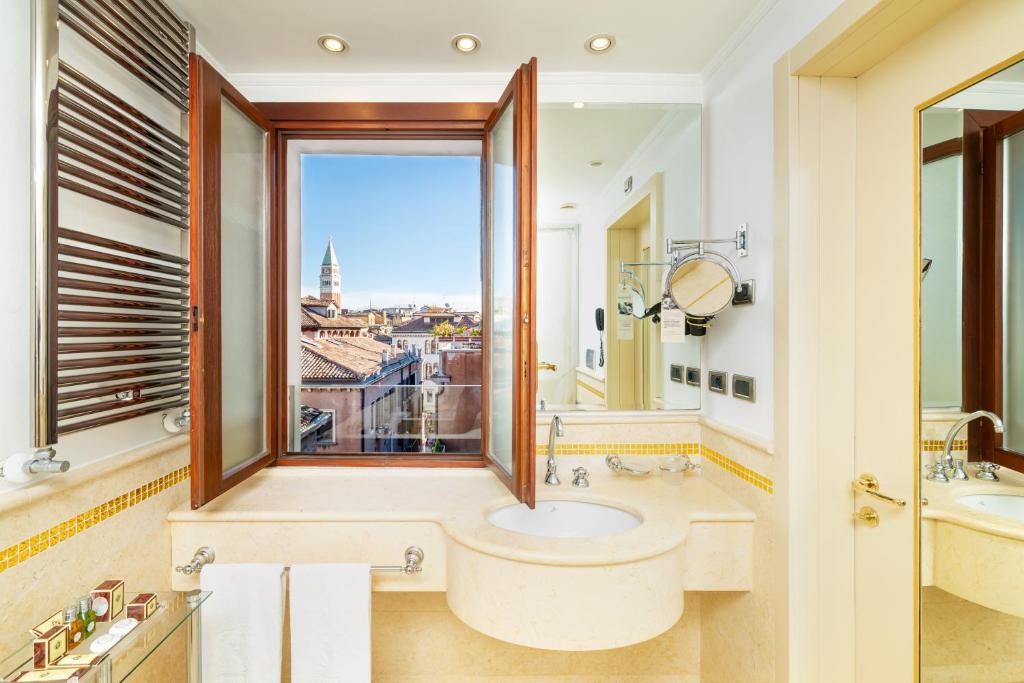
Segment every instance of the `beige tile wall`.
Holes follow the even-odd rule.
[[[702,593],[701,656],[701,683],[767,683],[774,680],[775,623],[772,600],[774,585],[771,571],[773,546],[771,534],[772,502],[774,483],[772,479],[772,457],[765,449],[726,434],[707,424],[701,424],[702,475],[756,514],[754,542],[754,584],[752,593]]]
[[[188,500],[188,479],[180,474],[189,462],[187,437],[174,437],[140,449],[103,460],[27,488],[9,492],[0,497],[0,551],[29,543],[28,556],[21,552],[16,563],[5,562],[0,568],[0,614],[4,614],[4,628],[0,630],[0,652],[5,655],[27,641],[29,628],[107,578],[123,578],[130,592],[170,589],[170,537],[167,512]],[[70,533],[69,522],[76,528]]]
[[[700,679],[700,597],[696,594],[686,594],[686,611],[678,623],[661,636],[635,646],[606,651],[582,652],[563,652],[533,649],[510,644],[486,636],[466,626],[448,609],[443,593],[376,593],[373,597],[373,679],[375,683],[525,683],[529,682],[560,683],[698,683]]]

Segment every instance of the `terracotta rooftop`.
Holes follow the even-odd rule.
[[[335,303],[331,300],[325,300],[309,295],[301,296],[301,304],[305,306],[326,307]]]
[[[392,329],[392,335],[413,334],[431,334],[436,325],[445,322],[451,323],[455,327],[465,327],[469,328],[478,327],[480,323],[474,320],[472,314],[452,313],[446,313],[440,314],[432,313],[430,314],[420,314],[403,324],[396,326]]]
[[[327,381],[364,380],[380,370],[383,366],[382,357],[383,352],[390,350],[390,346],[367,337],[347,337],[323,339],[311,339],[303,337],[301,341],[301,372],[303,381]]]
[[[366,317],[338,316],[334,318],[329,318],[322,316],[308,309],[307,305],[303,305],[301,315],[301,329],[361,329],[367,327]]]

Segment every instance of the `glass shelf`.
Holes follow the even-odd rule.
[[[108,656],[91,670],[79,683],[110,683],[127,681],[177,633],[181,633],[183,652],[173,660],[188,674],[183,680],[198,680],[199,652],[199,623],[200,607],[212,593],[193,591],[189,592],[160,592],[156,593],[159,606],[152,616],[141,623],[108,651]],[[32,641],[28,640],[25,646],[0,661],[0,683],[7,683],[21,672],[32,669]],[[110,629],[110,623],[97,623],[95,633],[73,650],[72,654],[89,654],[88,644]],[[138,593],[126,590],[126,598]],[[115,621],[125,618],[123,612]]]

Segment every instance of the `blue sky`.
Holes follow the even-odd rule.
[[[319,294],[319,271],[329,237],[333,238],[340,265],[342,308],[359,309],[372,303],[375,307],[450,303],[461,310],[480,310],[480,157],[444,156],[427,157],[311,154],[301,156],[302,257],[301,284],[303,294]]]

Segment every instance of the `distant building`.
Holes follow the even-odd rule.
[[[301,330],[304,337],[315,339],[343,337],[368,337],[373,335],[365,317],[339,315],[333,302],[314,299],[310,297],[304,297],[301,302]]]
[[[393,327],[390,334],[396,347],[404,350],[415,348],[422,357],[424,365],[424,377],[431,374],[439,367],[439,337],[435,333],[436,326],[448,323],[456,330],[464,330],[459,336],[472,337],[471,330],[480,329],[480,318],[478,312],[463,313],[440,309],[435,309],[427,312],[419,312],[407,322]]]
[[[365,336],[311,337],[304,334],[301,340],[301,390],[300,394],[303,452],[327,451],[338,453],[419,451],[420,447],[419,396],[417,390],[420,378],[420,362],[414,354],[397,351],[390,346]]]
[[[341,308],[340,271],[333,244],[330,239],[321,264],[319,297],[303,296],[300,302],[300,327],[301,381],[292,446],[306,453],[417,452],[440,450],[456,453],[480,452],[482,355],[479,312],[458,312],[450,306],[400,306],[354,310]]]
[[[400,324],[409,321],[414,314],[416,309],[412,303],[404,306],[385,307],[382,310],[388,317],[393,324]]]
[[[340,268],[338,260],[330,237],[322,262],[320,272],[320,299],[333,302],[336,307],[340,309],[341,305]]]

